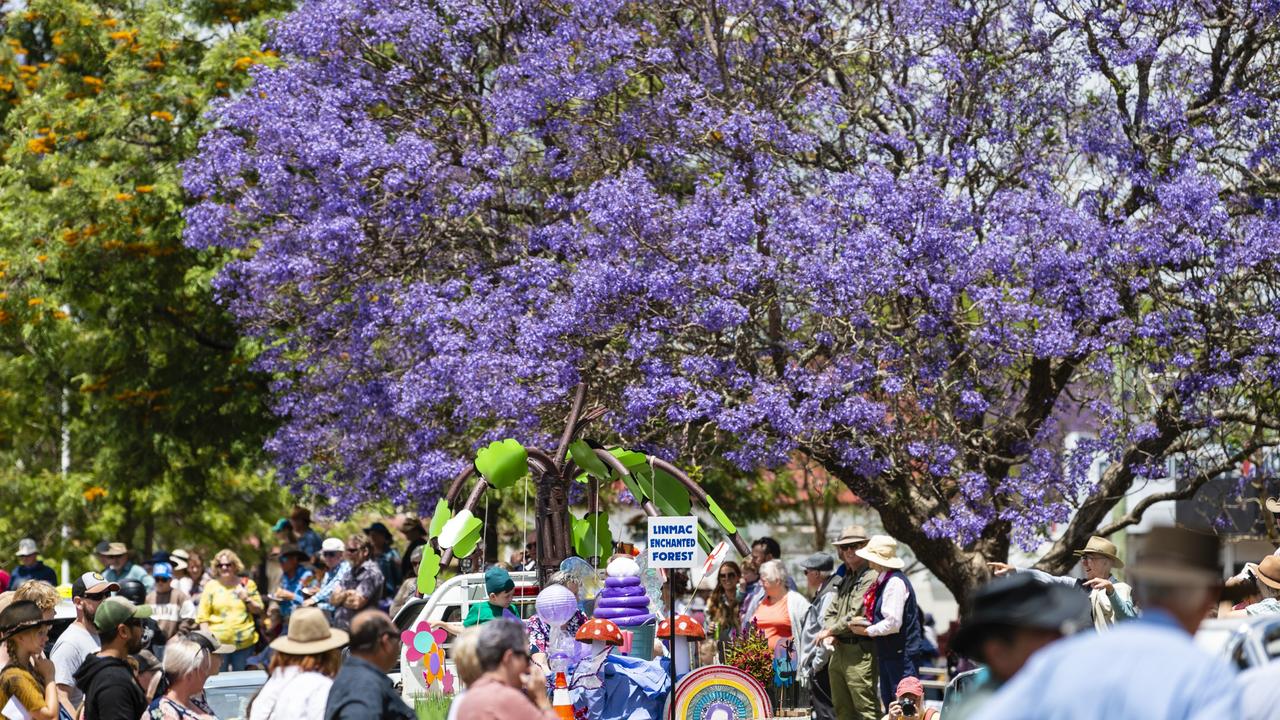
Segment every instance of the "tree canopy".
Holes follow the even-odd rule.
[[[208,125],[202,114],[210,101],[247,85],[250,65],[273,60],[260,50],[265,19],[287,5],[279,2],[92,2],[85,0],[33,0],[5,17],[5,45],[0,50],[0,119],[6,132],[0,153],[0,473],[6,510],[0,531],[6,537],[38,536],[49,555],[80,556],[105,536],[150,549],[154,541],[224,543],[244,536],[257,514],[278,512],[282,494],[257,460],[271,420],[262,400],[267,381],[248,366],[255,346],[241,339],[227,313],[211,301],[211,280],[226,254],[182,245],[180,166]],[[59,474],[64,430],[68,433],[70,474],[65,484]],[[63,523],[73,527],[72,547],[60,547]]]
[[[477,444],[510,435],[539,443],[560,424],[576,383],[587,382],[613,438],[667,457],[755,470],[804,453],[851,487],[958,595],[985,573],[984,561],[1042,540],[1049,525],[1073,520],[1049,564],[1061,566],[1139,479],[1163,476],[1169,457],[1180,459],[1182,494],[1277,439],[1278,233],[1276,3],[1248,0],[1205,3],[952,0],[678,0],[660,5],[614,1],[315,0],[288,16],[269,41],[283,63],[254,69],[253,90],[217,105],[217,125],[186,169],[185,188],[201,201],[186,212],[188,245],[239,253],[215,283],[242,326],[265,348],[259,367],[277,375],[273,405],[284,423],[269,444],[290,482],[338,497],[343,508],[381,494],[403,503],[431,498]],[[1073,424],[1097,434],[1064,461],[1059,436]],[[1099,480],[1087,471],[1097,456],[1109,461]],[[1140,506],[1105,531],[1137,520]]]

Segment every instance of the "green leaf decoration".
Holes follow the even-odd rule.
[[[470,510],[464,509],[446,523],[442,529],[439,539],[440,548],[455,548],[455,556],[461,556],[456,547],[463,538],[471,534],[484,523],[473,515]]]
[[[433,538],[438,537],[446,522],[453,516],[446,499],[441,498],[437,504],[429,525],[429,537]]]
[[[528,473],[527,461],[528,457],[526,449],[516,440],[508,438],[502,441],[492,443],[477,453],[475,464],[477,469],[495,489],[502,490],[512,486]]]
[[[477,523],[472,530],[459,539],[458,539],[453,548],[455,557],[462,558],[470,556],[473,553],[480,542],[483,534],[482,522],[477,519]]]
[[[426,597],[434,591],[438,574],[440,570],[440,557],[429,544],[422,546],[422,556],[417,579],[417,591]]]
[[[632,451],[620,448],[613,448],[610,451],[622,464],[630,470],[642,465],[648,465],[648,457],[642,453]]]
[[[710,538],[707,534],[701,523],[696,526],[697,530],[698,543],[704,552],[709,553],[713,546]]]
[[[596,557],[607,558],[613,549],[613,540],[609,524],[609,517],[607,512],[602,511],[598,513],[586,513],[582,519],[573,518],[573,528],[575,549],[579,555],[585,558]]]
[[[655,471],[653,483],[654,491],[654,503],[664,515],[677,516],[686,516],[691,514],[691,499],[689,491],[677,478],[663,471]]]
[[[727,516],[714,499],[708,495],[706,499],[707,508],[712,515],[726,533],[732,534],[736,532],[736,526]]]
[[[634,477],[630,475],[623,475],[621,479],[626,487],[631,492],[637,503],[642,503],[643,500],[647,498],[647,493],[640,486]]]
[[[596,455],[593,449],[584,441],[579,440],[570,444],[569,452],[575,464],[590,475],[602,480],[607,480],[610,475],[609,469]]]

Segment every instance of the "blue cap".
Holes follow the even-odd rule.
[[[514,589],[514,583],[509,573],[500,567],[494,566],[485,571],[485,586],[487,594],[494,594],[508,591]]]
[[[280,532],[290,527],[290,523],[288,519],[282,518],[274,524],[272,528],[273,532]]]
[[[165,578],[172,579],[173,576],[171,564],[164,562],[158,562],[153,565],[152,575],[156,578]]]

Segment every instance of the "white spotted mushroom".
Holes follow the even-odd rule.
[[[689,671],[691,654],[689,643],[705,638],[705,631],[697,620],[687,615],[677,615],[674,622],[675,632],[675,647],[671,649],[677,675],[683,675]],[[659,623],[656,633],[657,637],[670,645],[672,637],[672,624],[670,620],[664,619]]]
[[[617,624],[610,620],[601,618],[593,618],[584,623],[578,630],[574,639],[580,642],[588,642],[592,643],[593,654],[607,651],[609,646],[621,646],[624,641],[621,629]]]

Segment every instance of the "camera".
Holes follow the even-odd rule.
[[[917,713],[917,708],[914,700],[908,697],[909,698],[904,698],[899,701],[899,706],[904,717],[914,717]]]

